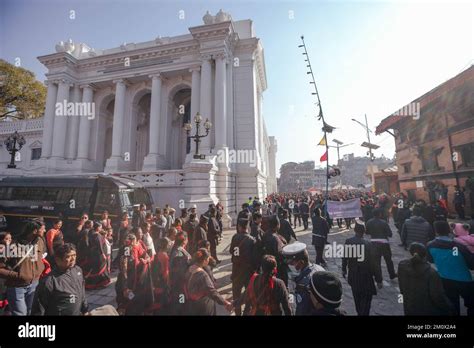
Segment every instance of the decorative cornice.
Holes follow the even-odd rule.
[[[189,68],[189,72],[193,73],[194,72],[200,72],[201,68],[201,66],[196,66]]]

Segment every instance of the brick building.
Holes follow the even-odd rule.
[[[377,127],[376,133],[388,132],[395,137],[396,151],[396,160],[400,189],[413,198],[422,199],[432,201],[442,196],[447,197],[449,211],[454,211],[453,200],[456,184],[466,190],[466,213],[472,212],[474,195],[466,186],[466,180],[470,177],[474,177],[474,65],[467,69],[418,98],[395,113],[385,118]]]

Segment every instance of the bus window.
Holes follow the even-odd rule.
[[[55,202],[59,191],[57,188],[45,188],[43,194],[43,199],[44,201],[48,201]]]
[[[146,189],[134,189],[133,191],[129,192],[129,197],[132,204],[133,205],[139,204],[143,203],[147,205],[147,209],[151,209],[151,205],[152,205],[148,192]]]
[[[7,187],[3,187],[1,188],[0,189],[0,200],[11,200],[12,198],[11,199],[12,192],[12,188]]]
[[[103,190],[99,190],[97,198],[96,206],[96,210],[108,210],[110,211],[115,209],[118,205],[118,199],[117,195],[115,191]]]
[[[56,202],[59,203],[68,203],[73,197],[73,188],[61,188],[56,198]]]
[[[76,205],[76,206],[89,208],[90,202],[90,198],[92,193],[92,189],[82,188],[75,188],[74,191],[72,198],[75,199]]]
[[[121,193],[120,194],[121,206],[124,207],[128,207],[132,205],[130,200],[129,197],[130,190],[123,190],[119,192]]]

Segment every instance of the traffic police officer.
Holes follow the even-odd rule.
[[[289,269],[289,278],[295,283],[290,285],[290,292],[294,298],[290,298],[290,302],[293,307],[293,312],[297,315],[310,315],[312,308],[310,295],[311,277],[314,272],[324,271],[324,268],[318,265],[310,263],[308,254],[305,243],[295,242],[285,246],[282,251],[284,257]]]

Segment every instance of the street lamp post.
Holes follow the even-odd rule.
[[[7,168],[16,168],[15,161],[16,153],[20,151],[23,146],[26,142],[23,136],[19,135],[17,131],[16,130],[14,134],[9,136],[4,142],[7,148],[7,150],[10,154],[11,155],[11,159],[10,164],[8,164]]]
[[[356,119],[352,119],[352,120],[360,125],[366,130],[368,142],[365,142],[360,145],[369,149],[368,153],[370,157],[370,164],[369,168],[371,177],[371,191],[375,193],[375,180],[373,166],[374,157],[372,153],[373,148],[374,150],[379,148],[379,146],[371,143],[370,140],[370,134],[371,130],[369,128],[366,113],[365,116],[365,125],[357,120]]]
[[[344,143],[336,139],[331,140],[335,143],[336,143],[336,146],[327,145],[329,146],[327,147],[336,148],[337,150],[338,165],[339,165],[340,159],[340,152],[339,150],[340,148],[348,146],[353,145],[353,143],[343,145]],[[340,176],[340,185],[342,189],[342,176]]]
[[[183,127],[186,132],[187,136],[189,139],[193,139],[196,144],[196,148],[195,153],[193,157],[195,159],[205,159],[205,155],[199,154],[199,145],[201,141],[201,138],[207,137],[212,126],[212,124],[207,118],[205,122],[204,121],[204,126],[206,133],[203,135],[200,134],[200,130],[202,121],[202,117],[199,112],[198,112],[194,118],[194,122],[196,123],[196,130],[195,135],[191,136],[189,135],[193,127],[192,126],[191,122],[185,123]]]

